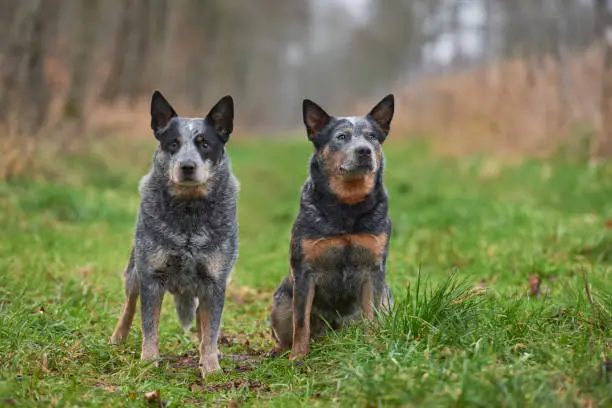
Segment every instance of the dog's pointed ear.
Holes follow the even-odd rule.
[[[152,96],[151,103],[151,128],[155,131],[159,130],[165,127],[172,118],[177,116],[177,114],[171,105],[159,91],[155,90]]]
[[[382,99],[368,114],[367,116],[376,122],[386,135],[390,132],[390,124],[393,117],[394,111],[394,94],[389,94]]]
[[[303,120],[307,130],[308,139],[313,140],[314,136],[324,127],[328,124],[331,118],[320,106],[308,99],[303,99]]]
[[[225,144],[228,140],[233,130],[234,112],[234,103],[233,99],[229,94],[220,99],[210,111],[206,117],[206,119],[214,128]]]

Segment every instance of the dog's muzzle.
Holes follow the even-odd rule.
[[[196,163],[192,162],[187,162],[180,164],[180,182],[196,182],[195,175],[197,167]]]
[[[211,168],[210,163],[206,162],[202,164],[199,164],[194,161],[184,161],[176,164],[172,167],[171,174],[171,179],[173,183],[187,187],[205,184],[211,176]]]
[[[359,146],[354,149],[348,160],[339,167],[342,173],[353,175],[358,175],[370,173],[375,171],[377,166],[375,157],[372,148],[368,146]]]

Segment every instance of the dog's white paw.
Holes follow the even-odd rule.
[[[199,364],[202,373],[202,377],[206,377],[209,374],[220,371],[221,369],[218,358],[218,354],[214,352],[214,354],[207,356],[201,358]]]

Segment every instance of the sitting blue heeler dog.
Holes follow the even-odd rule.
[[[152,169],[140,182],[141,202],[137,220],[134,242],[129,262],[123,274],[126,298],[121,315],[110,343],[117,344],[127,337],[135,312],[137,300],[140,294],[143,338],[141,360],[151,360],[159,357],[158,326],[163,297],[166,290],[173,294],[177,314],[183,327],[188,328],[195,316],[200,348],[200,367],[203,375],[220,369],[217,344],[220,324],[224,304],[227,280],[237,258],[238,248],[237,206],[238,183],[231,171],[229,158],[224,148],[233,129],[234,108],[233,99],[229,96],[224,97],[215,105],[204,119],[178,117],[175,110],[157,90],[151,100],[151,126],[159,145],[154,155]]]
[[[382,145],[389,132],[394,110],[394,96],[389,95],[383,99],[364,117],[332,117],[316,104],[308,100],[303,101],[303,118],[309,140],[313,143],[315,151],[310,160],[310,174],[302,190],[300,208],[292,230],[290,249],[290,272],[274,293],[271,317],[272,332],[277,344],[272,354],[291,349],[291,359],[308,354],[310,339],[324,333],[329,324],[332,329],[340,328],[344,323],[362,315],[368,319],[374,319],[374,308],[388,307],[393,300],[386,281],[386,263],[391,227],[388,211],[387,193],[383,185],[383,160]]]

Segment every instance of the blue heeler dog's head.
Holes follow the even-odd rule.
[[[233,129],[234,105],[232,97],[228,96],[222,97],[204,118],[187,118],[179,117],[171,105],[159,91],[154,91],[151,102],[151,127],[159,143],[154,162],[154,170],[157,175],[166,178],[172,195],[184,198],[196,198],[206,195],[210,183],[214,181],[216,172],[225,159],[225,146]]]
[[[366,115],[362,117],[335,117],[331,116],[317,104],[307,99],[303,101],[303,118],[309,140],[314,144],[316,156],[328,177],[339,178],[347,180],[358,178],[377,173],[382,164],[382,146],[389,132],[394,110],[394,96],[390,94],[384,98]]]

